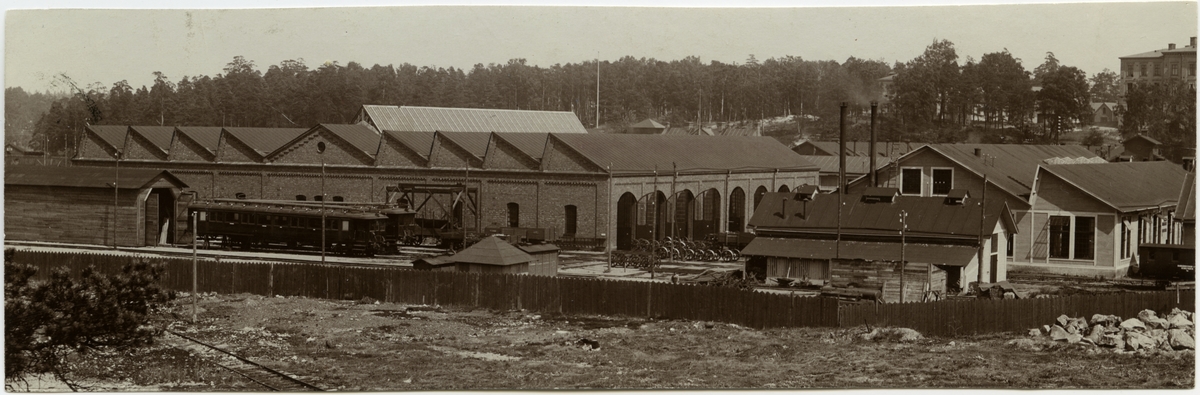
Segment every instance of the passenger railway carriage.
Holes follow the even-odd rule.
[[[319,204],[298,202],[218,199],[213,201],[191,203],[188,208],[190,215],[196,215],[196,233],[207,247],[214,241],[219,241],[222,247],[245,249],[282,248],[320,248],[322,239],[322,211],[325,215],[324,236],[327,250],[348,255],[373,255],[397,244],[413,222],[415,212],[399,209],[381,209],[377,207],[328,204],[323,207]]]

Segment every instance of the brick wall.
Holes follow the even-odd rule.
[[[584,172],[597,170],[595,165],[591,164],[587,159],[553,137],[550,137],[547,149],[542,160],[542,169],[550,171],[565,171]]]
[[[126,134],[125,151],[124,159],[161,160],[165,160],[166,156],[162,151],[157,149],[154,145],[143,137],[136,133],[131,132]]]
[[[111,189],[96,188],[42,187],[9,185],[5,191],[5,215],[4,226],[6,239],[19,240],[53,241],[69,243],[112,245],[113,236],[113,211],[114,197]],[[144,239],[139,222],[143,205],[138,201],[140,190],[121,189],[118,199],[117,236],[119,246],[141,246]]]
[[[79,158],[113,159],[115,151],[110,148],[104,148],[108,146],[102,139],[94,134],[89,132],[83,140],[82,138],[79,148],[78,146]]]
[[[489,142],[488,153],[483,164],[483,168],[494,169],[506,169],[529,170],[537,169],[539,164],[511,145],[493,137]]]
[[[235,139],[231,139],[224,133],[222,133],[218,147],[217,158],[217,162],[240,162],[259,163],[259,155],[251,148],[239,142]]]
[[[381,146],[375,162],[377,166],[387,166],[406,167],[410,168],[427,166],[427,160],[422,156],[390,137],[385,137],[383,146]]]
[[[215,189],[212,193],[212,197],[217,198],[235,198],[237,193],[243,193],[246,199],[262,199],[261,192],[263,188],[263,177],[261,173],[253,172],[231,171],[218,171],[215,176]]]
[[[177,133],[170,149],[170,161],[202,161],[206,162],[212,160],[213,156],[209,154],[202,146],[181,133]]]
[[[429,161],[429,167],[442,168],[456,168],[479,167],[471,165],[475,160],[469,152],[450,141],[443,136],[438,135],[435,140]]]
[[[322,128],[315,133],[310,133],[304,136],[300,142],[290,145],[288,149],[275,155],[267,160],[273,163],[292,164],[319,164],[323,161],[328,165],[371,165],[373,160],[349,144]],[[323,142],[327,146],[324,154],[318,153],[317,145]]]
[[[321,186],[322,180],[320,174],[302,173],[266,173],[262,199],[294,200],[297,195],[305,195],[307,201],[312,201],[321,194]],[[373,202],[382,201],[382,194],[376,194],[371,176],[342,174],[331,172],[327,169],[325,180],[325,191],[331,202],[334,196],[342,196],[344,201],[367,202]]]

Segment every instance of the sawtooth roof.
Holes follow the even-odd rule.
[[[211,154],[215,154],[218,148],[220,136],[222,129],[221,127],[208,127],[186,126],[177,127],[178,131],[199,144]]]
[[[861,194],[847,194],[841,199],[844,203],[841,210],[841,232],[845,234],[891,236],[899,236],[901,210],[907,213],[908,236],[977,237],[980,231],[981,209],[978,200],[969,199],[963,204],[947,204],[944,197],[895,196],[892,202],[865,203]],[[818,194],[808,202],[796,200],[796,193],[784,192],[770,192],[764,195],[748,224],[756,227],[762,232],[771,229],[835,234],[839,226],[838,213],[839,200],[837,194]],[[1017,232],[1014,219],[1006,203],[998,200],[989,202],[983,229],[986,234],[990,234],[997,220],[1003,219],[1010,231]]]
[[[1041,170],[1054,175],[1101,201],[1121,211],[1133,211],[1165,205],[1173,205],[1177,203],[1179,192],[1185,181],[1187,173],[1180,165],[1165,161],[1144,161],[1142,162],[1118,162],[1058,165],[1041,165]]]
[[[90,125],[86,127],[108,144],[119,152],[124,152],[124,145],[126,136],[129,126],[121,125]]]
[[[151,169],[123,168],[116,172],[113,168],[77,166],[68,167],[54,166],[11,165],[5,167],[4,177],[6,185],[41,186],[95,188],[112,188],[111,183],[116,176],[119,189],[141,189],[152,185],[162,178],[179,188],[186,188],[187,184],[180,180],[168,171]]]
[[[322,124],[319,125],[350,144],[357,149],[370,157],[375,157],[378,151],[380,140],[380,134],[373,129],[367,126],[358,124]]]
[[[826,155],[800,155],[801,157],[819,167],[821,173],[837,173],[839,170],[839,157]],[[849,174],[865,174],[869,172],[870,166],[870,160],[869,156],[846,156],[846,172]],[[877,157],[876,162],[877,168],[887,165],[891,160],[887,157]]]
[[[227,127],[223,129],[228,135],[238,140],[257,152],[261,156],[265,156],[284,146],[310,129],[298,128],[270,128],[248,127]]]
[[[395,139],[402,144],[413,150],[423,158],[428,159],[432,148],[435,132],[399,132],[386,130],[382,132]]]
[[[363,105],[362,113],[381,131],[419,131],[496,132],[500,133],[521,132],[554,133],[588,133],[574,112],[560,111],[540,111],[452,108],[370,105]]]
[[[493,236],[484,238],[471,246],[449,257],[448,260],[460,263],[470,263],[502,266],[506,266],[530,262],[535,260],[531,255]]]
[[[163,153],[169,152],[175,129],[173,126],[130,126],[130,129],[135,133],[141,136],[150,142]]]
[[[815,166],[801,157],[773,138],[767,137],[701,136],[676,136],[621,134],[557,134],[552,137],[559,139],[586,157],[599,167],[604,168],[611,164],[613,172],[646,172],[656,169],[660,172],[671,172],[673,163],[679,171],[725,170],[768,170],[777,169],[800,170],[817,170]]]

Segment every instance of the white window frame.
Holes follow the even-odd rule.
[[[924,168],[922,167],[901,167],[900,174],[899,173],[900,194],[903,196],[925,196],[924,181],[925,177]],[[915,195],[905,193],[904,182],[905,179],[904,174],[905,170],[909,170],[912,169],[917,169],[920,175],[918,179],[919,187],[919,193]]]
[[[1069,217],[1070,228],[1068,246],[1068,258],[1055,258],[1050,256],[1049,251],[1047,251],[1047,261],[1052,261],[1056,260],[1060,261],[1073,260],[1098,262],[1099,256],[1099,241],[1100,233],[1098,228],[1100,216],[1111,215],[1106,213],[1078,213],[1046,211],[1039,212],[1048,214],[1047,221],[1054,217]],[[1076,222],[1076,217],[1088,217],[1093,219],[1092,224],[1092,235],[1093,239],[1092,248],[1092,259],[1078,259],[1075,249],[1076,241],[1076,236],[1078,229]],[[1051,240],[1047,239],[1048,244]],[[1118,232],[1120,227],[1117,227]],[[1049,232],[1047,236],[1049,239]]]
[[[929,175],[930,183],[930,196],[948,196],[950,190],[954,189],[954,167],[931,167]],[[946,194],[938,194],[934,193],[934,189],[936,182],[936,180],[934,176],[934,172],[938,170],[950,170],[950,187]]]

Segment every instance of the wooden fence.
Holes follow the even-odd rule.
[[[1061,313],[1073,317],[1088,317],[1095,313],[1132,317],[1145,308],[1165,313],[1175,307],[1194,312],[1195,291],[1121,293],[1018,300],[960,300],[897,304],[842,304],[831,298],[801,297],[710,286],[525,275],[427,271],[398,268],[201,259],[196,278],[200,292],[243,293],[351,300],[368,297],[392,303],[460,305],[502,310],[521,309],[545,313],[613,315],[726,322],[756,328],[787,327],[848,327],[864,325],[909,327],[931,336],[1020,331],[1052,323]],[[53,268],[66,267],[74,274],[90,265],[105,273],[114,273],[137,257],[102,254],[17,251],[14,261],[39,267],[38,278],[45,279]],[[167,290],[192,291],[192,264],[189,258],[153,258],[165,265],[160,284]]]

